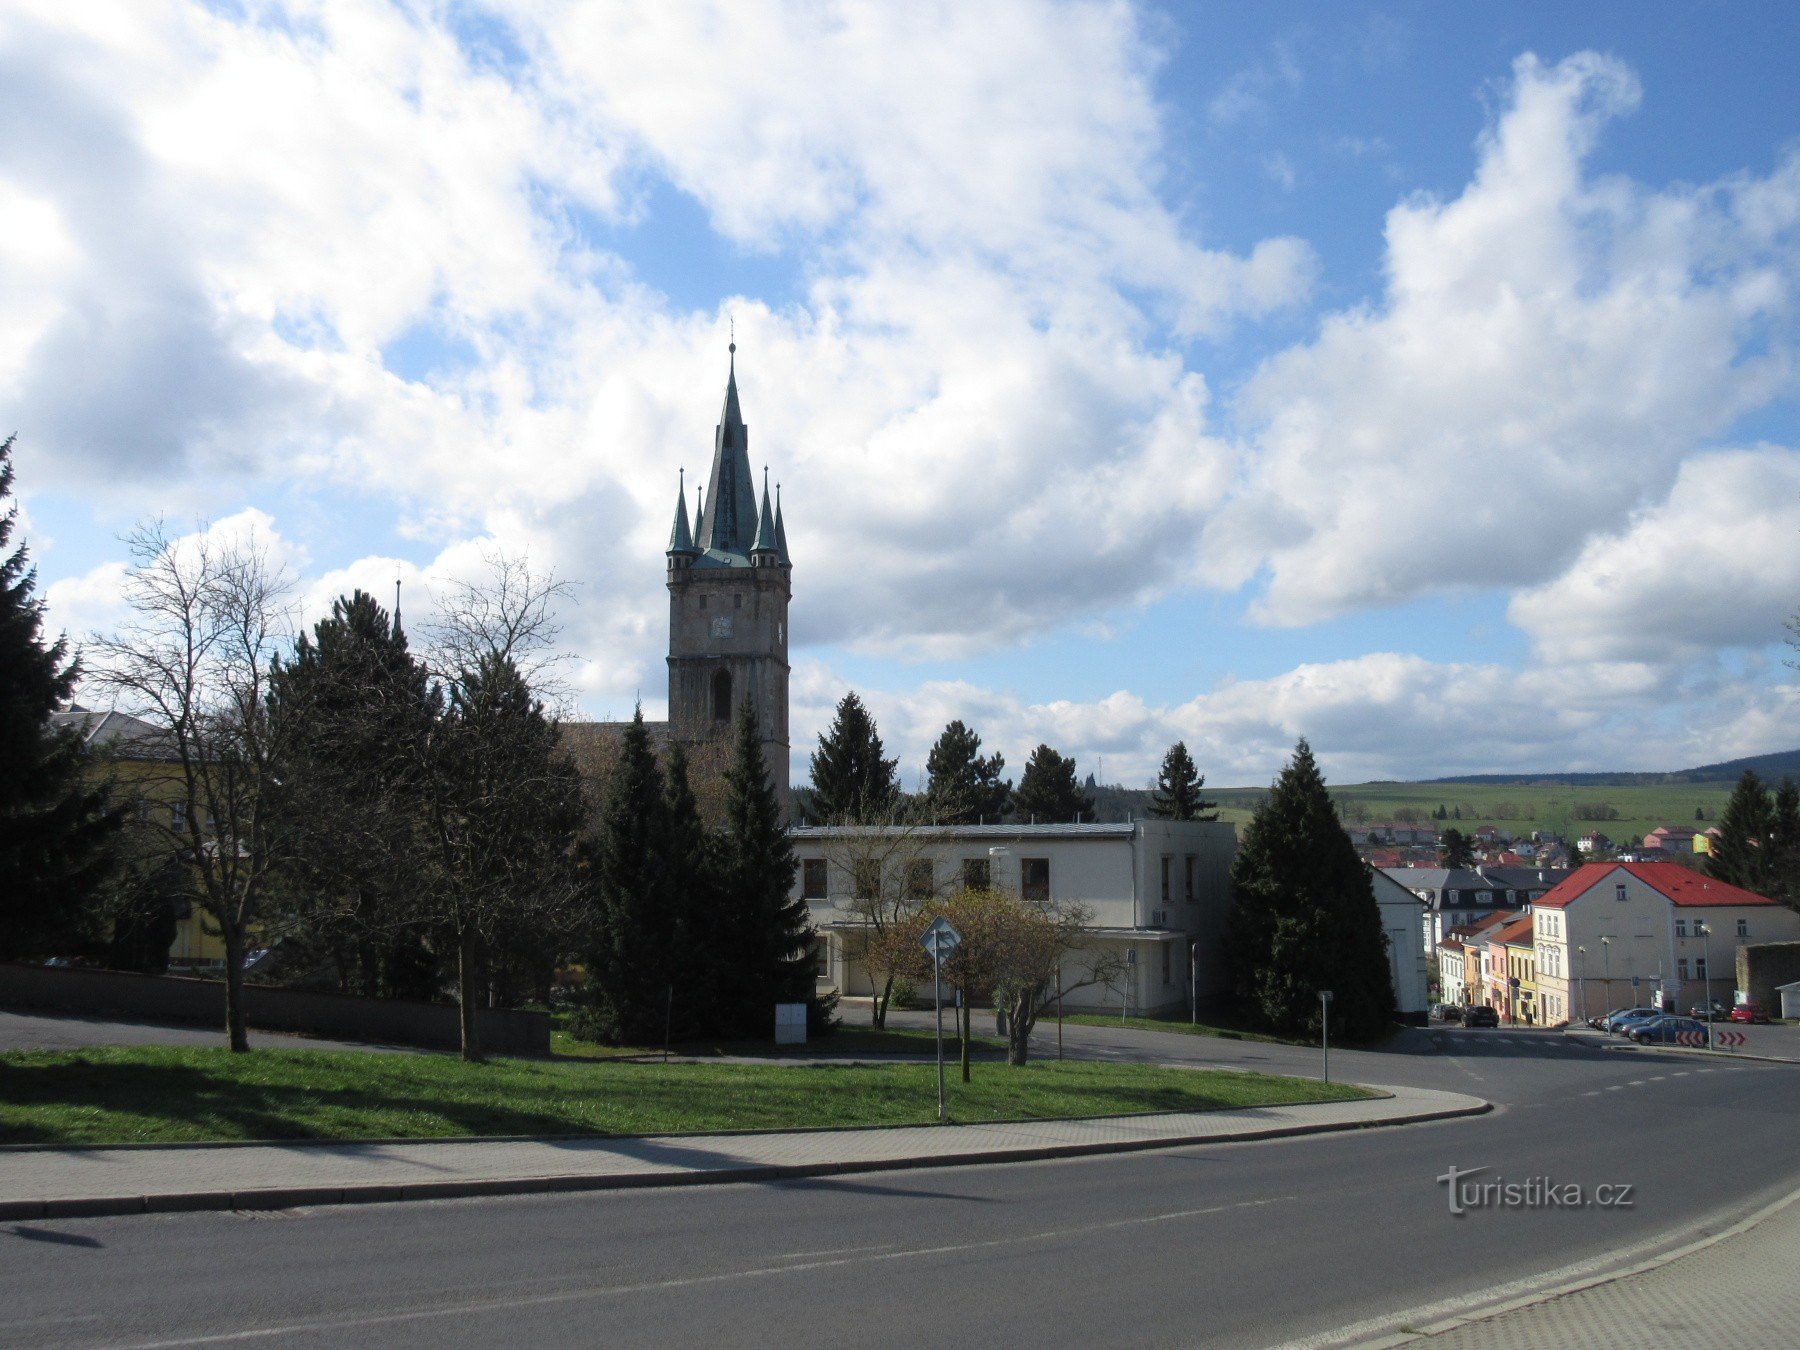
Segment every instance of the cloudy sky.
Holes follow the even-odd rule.
[[[553,0],[8,0],[0,9],[0,433],[16,430],[18,486],[52,624],[78,635],[115,623],[126,530],[144,517],[262,536],[296,571],[308,621],[355,585],[386,595],[404,577],[409,615],[498,547],[578,583],[562,619],[581,714],[662,714],[667,614],[662,565],[679,468],[705,469],[733,319],[753,459],[780,481],[794,557],[795,774],[842,691],[862,691],[912,782],[938,729],[960,716],[1017,765],[1043,739],[1110,781],[1142,783],[1178,736],[1217,785],[1265,781],[1303,733],[1337,781],[1518,769],[1670,768],[1800,745],[1800,702],[1781,623],[1800,603],[1800,441],[1794,339],[1800,264],[1800,8],[1790,4],[1091,3],[611,3]]]

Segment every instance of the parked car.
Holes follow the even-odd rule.
[[[1734,1022],[1757,1024],[1767,1024],[1770,1020],[1768,1013],[1759,1005],[1752,1003],[1744,1003],[1734,1006],[1730,1011],[1728,1019]]]
[[[1491,1007],[1483,1005],[1469,1007],[1464,1014],[1464,1024],[1469,1027],[1498,1027],[1499,1021],[1497,1011]]]
[[[1721,1002],[1715,999],[1709,1004],[1698,1005],[1690,1009],[1689,1015],[1693,1018],[1703,1021],[1714,1020],[1725,1020],[1729,1014],[1729,1009]]]
[[[1461,1022],[1463,1018],[1463,1010],[1461,1005],[1450,1003],[1439,1003],[1433,1010],[1433,1016],[1438,1020],[1445,1022]]]
[[[1634,1010],[1628,1007],[1621,1007],[1597,1015],[1588,1019],[1588,1026],[1598,1030],[1605,1030],[1609,1019],[1614,1016],[1623,1014]]]
[[[1647,1007],[1638,1007],[1625,1009],[1608,1015],[1604,1029],[1610,1032],[1620,1032],[1625,1021],[1660,1015],[1660,1010]]]
[[[1629,1038],[1640,1044],[1672,1044],[1677,1042],[1679,1036],[1684,1033],[1699,1033],[1704,1036],[1708,1034],[1706,1023],[1693,1018],[1669,1015],[1642,1020],[1631,1025],[1628,1032]]]

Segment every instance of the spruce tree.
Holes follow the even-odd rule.
[[[270,681],[272,723],[283,752],[276,771],[281,784],[276,806],[288,822],[281,872],[285,900],[284,947],[313,959],[282,963],[306,976],[317,963],[337,966],[341,988],[371,996],[430,1000],[448,972],[411,920],[422,899],[418,853],[426,822],[423,793],[429,742],[443,707],[424,667],[412,656],[401,625],[364,591],[335,600],[330,614],[298,639],[292,658],[277,664]]]
[[[1000,777],[1005,764],[1002,754],[980,755],[981,737],[957,719],[947,725],[928,755],[926,792],[932,819],[940,824],[998,823],[1006,812],[1012,789],[1011,782]]]
[[[1079,786],[1074,758],[1063,756],[1047,745],[1040,743],[1028,759],[1015,794],[1013,806],[1016,820],[1046,824],[1093,820],[1095,807],[1092,799]]]
[[[1205,799],[1202,795],[1205,779],[1198,771],[1184,742],[1179,740],[1168,750],[1163,761],[1149,813],[1158,818],[1185,821],[1217,821],[1217,803]]]
[[[626,728],[604,802],[590,873],[595,895],[594,933],[586,963],[597,1029],[602,1039],[615,1043],[654,1044],[662,1038],[670,992],[676,980],[676,911],[667,854],[669,839],[666,795],[639,706]]]
[[[1754,772],[1745,771],[1720,816],[1717,835],[1713,837],[1707,862],[1707,872],[1715,878],[1760,894],[1767,894],[1773,878],[1769,842],[1774,822],[1774,806],[1767,791]]]
[[[714,1030],[722,1020],[717,991],[724,970],[734,954],[721,949],[716,939],[717,890],[711,837],[705,827],[691,782],[687,752],[679,741],[670,746],[664,762],[663,852],[667,876],[673,946],[672,969],[679,968],[682,978],[676,987],[670,1015],[675,1035],[685,1037]]]
[[[831,1007],[817,998],[812,947],[816,938],[807,904],[793,892],[798,868],[789,834],[782,823],[780,802],[768,775],[754,713],[748,700],[741,706],[731,764],[726,773],[726,827],[718,843],[719,941],[730,962],[723,983],[729,997],[722,1018],[726,1032],[761,1038],[771,1036],[776,1003],[807,1003],[809,1031],[820,1033],[829,1030]]]
[[[1770,889],[1765,893],[1792,907],[1800,909],[1800,788],[1791,777],[1784,777],[1773,798],[1769,844]]]
[[[121,819],[102,788],[93,783],[83,741],[73,727],[56,727],[52,715],[68,707],[79,670],[62,637],[46,646],[42,632],[43,603],[34,597],[36,574],[24,544],[7,551],[18,512],[12,503],[12,437],[0,443],[0,600],[0,912],[0,960],[70,954],[84,937],[87,904],[106,878],[115,857],[109,845]]]
[[[896,772],[897,759],[884,757],[884,747],[874,720],[853,690],[840,699],[832,725],[819,739],[819,748],[811,757],[811,791],[805,803],[808,816],[814,823],[827,824],[863,822],[872,823],[888,821],[898,805],[900,788]]]
[[[1283,1035],[1318,1035],[1320,990],[1333,990],[1332,1030],[1353,1042],[1379,1037],[1393,1017],[1394,999],[1385,939],[1369,873],[1338,820],[1308,743],[1303,738],[1246,830],[1231,872],[1235,900],[1226,931],[1226,955],[1237,998],[1251,1017]]]
[[[1440,843],[1441,866],[1448,869],[1471,868],[1475,862],[1471,840],[1454,826],[1441,831]]]

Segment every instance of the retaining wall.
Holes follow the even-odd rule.
[[[0,1006],[73,1011],[224,1026],[225,991],[223,981],[86,969],[0,963]],[[247,983],[244,988],[247,1023],[256,1029],[438,1049],[457,1049],[460,1044],[459,1013],[454,1005],[376,999]],[[476,1024],[484,1051],[500,1054],[538,1056],[550,1054],[549,1014],[536,1011],[477,1009]]]

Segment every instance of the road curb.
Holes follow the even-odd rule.
[[[511,1178],[483,1178],[405,1183],[366,1183],[320,1187],[274,1187],[239,1190],[0,1201],[0,1221],[98,1217],[155,1213],[236,1210],[263,1210],[332,1205],[761,1182],[877,1172],[1034,1161],[1285,1138],[1412,1125],[1482,1115],[1494,1111],[1493,1103],[1483,1100],[1471,1105],[1370,1120],[1281,1125],[1221,1133],[1035,1146],[882,1159],[786,1164],[759,1164],[663,1173],[604,1173]]]
[[[1754,1062],[1786,1065],[1791,1067],[1800,1066],[1800,1059],[1756,1054],[1729,1050],[1671,1045],[1642,1045],[1629,1041],[1617,1041],[1610,1037],[1594,1046],[1603,1051],[1645,1053],[1673,1053],[1684,1056],[1705,1058],[1717,1063]],[[1590,1037],[1600,1033],[1588,1032]]]
[[[1689,1242],[1672,1250],[1612,1272],[1575,1279],[1505,1301],[1476,1313],[1447,1317],[1413,1331],[1403,1331],[1372,1340],[1351,1342],[1355,1350],[1383,1350],[1418,1343],[1470,1326],[1479,1325],[1508,1314],[1638,1275],[1661,1269],[1749,1231],[1800,1200],[1800,1190],[1792,1191],[1717,1233]]]

